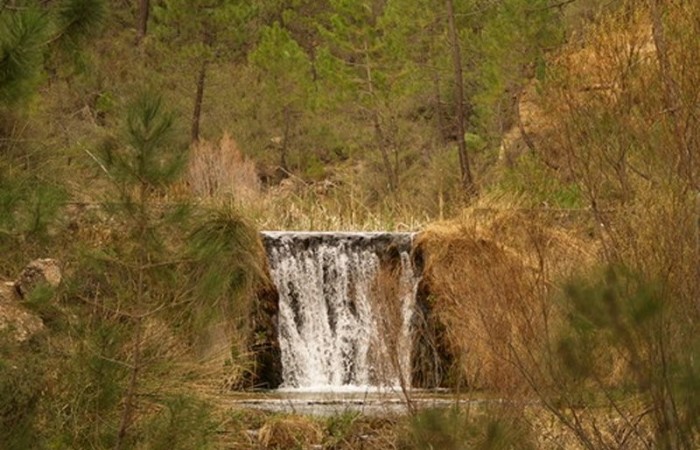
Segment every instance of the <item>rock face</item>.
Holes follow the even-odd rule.
[[[56,288],[60,283],[62,277],[58,263],[51,259],[37,259],[28,264],[15,282],[8,282],[0,283],[0,333],[9,333],[17,342],[23,342],[44,329],[44,325],[42,320],[22,306],[22,302],[31,292],[35,288],[44,284]]]
[[[421,280],[418,286],[416,304],[417,306],[412,325],[412,361],[411,384],[413,388],[427,389],[456,387],[460,385],[459,376],[454,369],[458,358],[450,351],[446,326],[440,319],[431,300],[430,284],[425,280]]]
[[[250,344],[251,353],[255,355],[254,367],[248,379],[244,382],[249,388],[264,389],[276,389],[283,383],[282,375],[283,371],[281,359],[281,353],[277,330],[279,317],[279,295],[273,284],[269,282],[258,292],[252,316],[252,338]]]

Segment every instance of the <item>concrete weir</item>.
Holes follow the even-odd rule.
[[[260,234],[267,253],[269,275],[274,285],[259,295],[252,350],[256,353],[255,386],[305,392],[331,392],[440,386],[443,377],[437,375],[445,370],[431,362],[441,358],[434,354],[436,338],[425,334],[434,330],[425,284],[421,283],[422,263],[421,253],[414,248],[415,233],[365,232],[323,232],[265,231]]]

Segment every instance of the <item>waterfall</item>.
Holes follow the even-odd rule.
[[[278,336],[282,362],[283,388],[311,390],[345,390],[404,385],[410,384],[411,322],[415,307],[415,295],[419,278],[412,267],[410,256],[413,233],[359,233],[263,232],[263,239],[267,252],[271,274],[279,294]]]

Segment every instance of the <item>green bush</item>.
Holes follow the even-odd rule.
[[[487,409],[482,410],[480,405],[474,411],[469,407],[465,409],[456,406],[448,408],[437,408],[420,411],[416,416],[411,418],[409,425],[409,433],[400,446],[405,449],[428,450],[438,449],[445,450],[504,450],[508,449],[521,450],[528,450],[537,448],[526,426],[515,419],[515,415],[502,417],[498,412]]]
[[[218,425],[211,415],[211,406],[204,402],[195,398],[186,396],[175,396],[163,400],[161,411],[145,424],[141,433],[142,437],[136,447],[151,450],[180,450],[199,449],[204,450],[214,448],[214,444]]]

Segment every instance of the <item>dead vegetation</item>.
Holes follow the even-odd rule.
[[[295,448],[308,448],[321,443],[323,436],[323,432],[319,424],[308,418],[301,416],[279,416],[273,418],[265,423],[259,432],[259,441],[264,448],[280,450]]]
[[[518,209],[516,204],[501,203],[466,210],[459,220],[433,224],[420,234],[416,246],[423,252],[425,263],[424,278],[429,287],[432,307],[447,330],[447,338],[453,355],[459,355],[459,365],[467,387],[475,389],[517,390],[523,387],[524,380],[512,360],[514,353],[527,354],[536,350],[554,320],[553,306],[545,300],[554,286],[553,281],[597,262],[597,245],[586,234],[589,230],[584,222],[571,229],[571,218],[564,215],[560,219],[545,213]]]
[[[218,142],[200,141],[193,145],[188,165],[187,184],[194,196],[200,199],[217,200],[233,199],[238,204],[248,204],[256,202],[259,198],[261,189],[260,183],[254,162],[243,155],[236,142],[229,134],[225,133]]]

